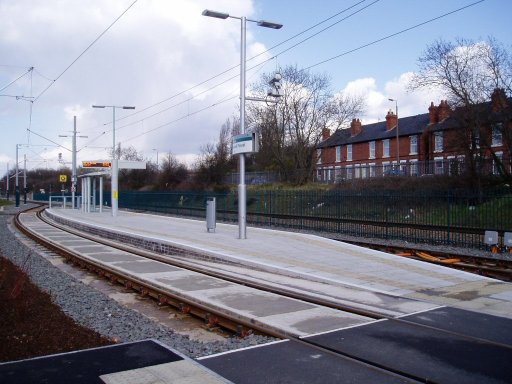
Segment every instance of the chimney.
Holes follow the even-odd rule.
[[[330,137],[330,130],[327,128],[323,128],[322,131],[322,141],[324,141]]]
[[[431,104],[429,108],[428,107],[429,115],[429,123],[432,124],[436,124],[438,121],[438,108],[435,106],[434,105],[432,101]]]
[[[438,107],[438,121],[442,121],[450,116],[451,112],[451,110],[447,102],[447,100],[441,100],[441,101]]]
[[[389,110],[386,116],[386,129],[387,131],[397,126],[397,117],[392,110]]]
[[[353,119],[351,123],[351,136],[355,136],[362,132],[362,125],[359,119]]]
[[[492,112],[498,112],[502,111],[507,108],[507,98],[504,89],[500,88],[496,88],[493,92],[491,96],[491,108]]]

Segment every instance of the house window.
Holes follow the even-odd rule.
[[[501,146],[502,144],[502,137],[503,125],[502,123],[498,123],[492,127],[492,146]]]
[[[371,177],[371,178],[376,176],[376,171],[375,173],[376,165],[375,163],[370,163],[369,166],[369,177]]]
[[[356,179],[360,178],[360,166],[358,163],[356,166],[355,164],[355,169],[354,176]]]
[[[347,161],[352,161],[352,144],[348,144],[347,147]]]
[[[434,158],[434,173],[437,175],[442,175],[444,172],[444,161],[443,157],[438,157]]]
[[[321,164],[322,163],[321,154],[322,156],[322,151],[321,149],[317,149],[317,164]]]
[[[368,171],[366,170],[368,169],[366,164],[361,164],[361,178],[366,178],[367,176]]]
[[[352,179],[353,177],[353,172],[352,165],[350,165],[346,167],[346,178],[348,179]]]
[[[434,135],[435,142],[434,143],[434,152],[442,152],[443,150],[443,132],[435,132]]]
[[[335,181],[339,181],[342,180],[342,170],[340,166],[336,166],[335,169]]]
[[[388,162],[384,162],[382,163],[383,167],[383,174],[386,175],[390,173],[392,168],[391,164]]]
[[[500,173],[496,160],[493,157],[492,165],[492,169],[493,175],[499,175]],[[501,164],[503,164],[503,153],[501,152],[496,152],[495,154]]]
[[[341,162],[341,146],[336,146],[335,149],[336,160],[334,161],[338,162]]]
[[[418,176],[419,174],[418,160],[416,159],[412,159],[410,163],[410,175],[413,176]]]
[[[416,136],[410,136],[410,155],[416,155],[418,152],[418,137]]]
[[[382,141],[383,145],[383,157],[389,157],[389,139],[386,139]]]
[[[375,141],[370,141],[369,144],[369,158],[371,159],[375,159],[375,150],[376,146],[375,145]]]

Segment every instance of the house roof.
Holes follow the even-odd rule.
[[[386,131],[386,121],[382,121],[373,124],[363,125],[361,132],[357,135],[351,137],[351,129],[340,129],[327,139],[318,145],[318,148],[322,148],[376,140],[381,140],[396,137],[396,127]],[[399,131],[399,136],[407,136],[421,134],[425,128],[429,123],[429,114],[421,114],[414,116],[406,117],[398,119]]]
[[[325,148],[356,143],[367,142],[379,140],[396,138],[396,127],[386,131],[386,120],[372,124],[362,125],[360,133],[352,137],[350,128],[336,130],[329,138],[318,144],[317,148]],[[398,118],[399,136],[421,135],[427,127],[431,131],[442,131],[456,128],[462,125],[460,115],[457,119],[458,114],[463,113],[462,108],[456,108],[455,111],[451,111],[450,117],[433,124],[430,123],[430,115],[427,113],[402,118]],[[485,102],[477,105],[477,113],[487,118],[489,122],[503,121],[510,120],[510,106],[505,110],[497,112],[492,112],[492,102]],[[507,106],[512,105],[512,98],[506,98]]]

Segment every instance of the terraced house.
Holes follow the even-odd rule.
[[[384,121],[365,125],[358,119],[353,119],[349,129],[338,129],[331,135],[328,129],[322,131],[322,140],[317,147],[316,160],[316,176],[318,181],[331,182],[361,178],[381,177],[386,176],[461,175],[476,171],[480,174],[510,175],[511,167],[512,127],[512,103],[502,89],[496,89],[491,96],[491,101],[470,107],[452,109],[446,100],[442,100],[437,106],[431,103],[427,113],[409,117],[399,118],[392,110],[388,111]]]

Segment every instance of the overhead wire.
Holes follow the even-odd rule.
[[[145,111],[175,98],[211,81],[231,71],[240,67],[240,64],[237,64],[189,88],[179,92],[171,96],[156,103],[119,118],[115,121],[120,121],[141,113]],[[368,0],[361,0],[356,3],[346,8],[308,28],[275,45],[247,59],[248,62],[292,40],[338,16],[343,13]],[[326,30],[338,23],[335,23],[325,28],[321,32]],[[238,74],[228,79],[228,81],[239,76]],[[275,58],[275,56],[265,60],[267,61]],[[376,2],[381,0],[376,0],[372,5]],[[303,40],[305,41],[310,38]]]
[[[117,130],[140,123],[142,121],[184,104],[196,98],[201,95],[210,91],[240,76],[239,73],[197,94],[171,106],[140,119],[116,128]],[[358,2],[306,29],[262,52],[246,60],[250,61],[263,54],[284,44],[325,23],[330,20],[365,2],[367,0],[362,0]],[[312,35],[304,39],[276,55],[271,57],[256,65],[247,70],[251,70],[259,66],[264,65],[270,61],[273,60],[279,55],[290,50],[347,19],[380,1],[381,0],[375,0],[370,4],[363,7],[344,18],[333,23]],[[179,96],[231,71],[240,66],[238,65],[231,67],[220,73],[198,84],[161,101],[115,120],[117,122],[131,117]],[[111,124],[110,122],[103,125]]]
[[[136,4],[138,0],[134,0],[107,28],[82,51],[55,79],[36,97],[34,101],[36,101],[57,81],[85,54],[91,47],[111,29],[132,7]]]
[[[308,70],[317,66],[367,47],[417,28],[438,20],[476,5],[485,1],[486,0],[479,0],[467,5],[417,24],[373,41],[348,51],[304,68],[304,70]],[[324,31],[338,23],[337,22],[312,35],[291,47],[288,48],[276,54],[271,58],[263,62],[264,63],[284,53]],[[161,125],[153,129],[144,132],[125,141],[128,141],[154,131],[163,127],[184,119],[187,116],[183,116],[177,119]],[[344,18],[343,20],[345,20],[349,17],[353,16],[361,11],[378,2],[380,0],[375,0],[375,1],[356,11]],[[195,112],[193,113],[196,114],[204,111],[219,104],[220,103],[216,103]],[[231,78],[231,79],[237,77],[238,75]]]
[[[453,14],[476,5],[485,1],[486,0],[480,0],[441,15],[430,19],[394,33],[388,35],[368,43],[342,53],[327,59],[321,61],[317,63],[304,68],[304,70],[308,70],[315,67],[349,54],[370,46],[391,38],[422,26],[445,17]]]

